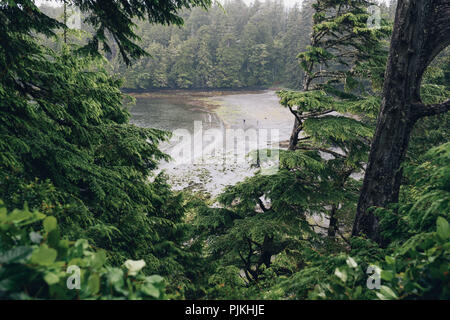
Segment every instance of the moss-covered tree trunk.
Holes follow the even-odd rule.
[[[450,99],[441,105],[425,105],[421,102],[420,93],[420,86],[424,72],[430,63],[444,48],[450,44],[450,0],[399,0],[397,8],[395,21],[384,85],[382,105],[365,175],[364,182],[357,209],[357,214],[353,228],[353,235],[359,235],[364,234],[381,244],[385,243],[381,237],[378,220],[369,208],[374,207],[383,207],[389,204],[398,202],[398,198],[402,175],[401,165],[406,153],[411,132],[416,121],[422,117],[445,112],[450,109]]]

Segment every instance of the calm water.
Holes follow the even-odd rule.
[[[131,122],[142,127],[154,128],[169,131],[173,131],[177,129],[186,129],[193,133],[195,121],[200,121],[208,127],[221,128],[222,122],[215,113],[210,111],[204,107],[193,105],[192,102],[188,103],[183,101],[184,97],[177,98],[173,97],[169,98],[136,98],[136,103],[130,111],[131,115]]]

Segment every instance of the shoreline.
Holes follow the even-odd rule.
[[[253,94],[260,94],[274,89],[260,89],[256,89],[250,90],[246,89],[240,90],[231,89],[227,90],[222,90],[216,89],[208,90],[200,89],[192,91],[187,89],[167,89],[150,91],[134,92],[125,93],[137,99],[147,99],[152,98],[156,99],[179,100],[181,96],[185,103],[195,108],[200,108],[209,113],[214,113],[227,128],[231,126],[217,110],[227,105],[226,104],[218,100],[212,98],[232,95]]]
[[[258,89],[249,89],[237,90],[233,89],[227,90],[214,89],[208,90],[204,90],[196,89],[198,90],[178,89],[170,89],[142,91],[139,90],[135,91],[123,91],[123,93],[137,98],[164,98],[179,97],[181,96],[186,97],[199,98],[219,96],[233,95],[238,94],[257,94],[269,90],[275,90],[268,88],[262,88]]]
[[[160,99],[162,104],[165,99],[183,105],[186,112],[193,110],[201,110],[205,113],[213,114],[215,119],[220,122],[220,129],[250,129],[254,130],[261,129],[268,130],[275,129],[279,130],[280,136],[275,137],[276,141],[272,141],[277,148],[284,149],[290,133],[291,123],[291,113],[280,106],[275,91],[266,89],[254,91],[235,90],[219,91],[187,91],[171,90],[129,93],[136,99],[149,100],[154,99],[157,105]],[[213,199],[218,195],[228,186],[233,185],[252,175],[258,170],[252,166],[251,160],[240,163],[235,161],[227,162],[223,155],[214,153],[214,155],[207,154],[202,161],[193,161],[189,163],[177,163],[177,161],[164,162],[159,165],[159,171],[165,171],[170,174],[169,180],[173,190],[183,190],[201,194],[207,198]],[[251,130],[248,139],[253,136]],[[245,134],[241,138],[246,139]],[[249,154],[252,150],[246,150]],[[255,111],[259,111],[257,115]]]
[[[126,94],[154,93],[163,92],[179,92],[177,93],[185,92],[194,93],[223,92],[234,92],[238,93],[247,92],[256,92],[268,90],[272,90],[275,91],[285,89],[285,87],[272,85],[274,86],[263,86],[243,87],[239,87],[231,88],[227,87],[223,88],[151,88],[147,89],[129,88],[124,87],[120,90]]]
[[[220,101],[220,97],[235,95],[256,94],[262,94],[268,91],[275,91],[280,88],[254,88],[232,89],[174,89],[162,89],[142,90],[130,91],[125,93],[137,99],[146,99],[151,98],[158,99],[179,100],[181,96],[187,105],[189,105],[195,108],[200,108],[206,112],[210,113],[214,113],[223,124],[225,128],[229,128],[233,125],[224,116],[220,110],[228,105],[225,101]],[[279,147],[282,149],[287,149],[289,145],[289,139],[279,141]]]

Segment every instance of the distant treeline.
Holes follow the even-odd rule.
[[[114,67],[114,71],[125,78],[125,87],[138,89],[163,88],[217,88],[262,87],[277,84],[295,88],[300,86],[303,74],[295,56],[306,47],[311,29],[311,10],[303,9],[298,5],[289,9],[284,6],[281,1],[254,2],[250,7],[241,0],[226,2],[222,7],[216,5],[208,11],[198,8],[182,12],[185,23],[183,27],[172,26],[152,25],[147,22],[137,22],[142,45],[151,56],[137,60],[129,69],[120,59],[120,55],[115,48],[109,58]]]
[[[310,42],[309,38],[312,28],[313,0],[305,0],[290,8],[285,7],[281,0],[254,1],[250,6],[240,0],[230,0],[221,5],[216,4],[207,11],[199,7],[183,11],[179,14],[184,20],[184,26],[151,24],[147,21],[136,20],[136,32],[141,39],[140,44],[150,56],[133,61],[131,66],[127,66],[121,58],[120,52],[114,41],[110,42],[111,52],[105,55],[112,65],[112,73],[123,77],[125,81],[123,86],[128,89],[137,90],[172,88],[238,88],[280,86],[295,89],[301,88],[303,76],[297,57],[299,53],[305,51]],[[42,10],[47,14],[62,21],[63,14],[62,7],[41,6]],[[68,37],[72,43],[83,43],[86,34],[69,31]],[[383,14],[392,15],[393,4],[389,7],[382,5]],[[93,32],[93,28],[83,22],[81,29],[89,34]],[[50,47],[55,47],[53,43],[46,43]]]

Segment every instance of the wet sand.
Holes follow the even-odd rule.
[[[170,90],[132,94],[141,103],[141,109],[132,111],[132,122],[141,126],[148,126],[174,130],[174,123],[164,123],[164,118],[159,121],[155,120],[156,112],[161,112],[161,107],[157,110],[144,108],[147,100],[149,104],[164,104],[163,112],[175,118],[170,108],[176,108],[179,118],[177,125],[182,125],[187,118],[191,122],[200,120],[204,129],[217,129],[222,131],[226,129],[242,129],[246,131],[250,129],[265,129],[278,131],[278,142],[282,142],[283,148],[290,135],[293,122],[293,115],[278,103],[278,98],[274,90],[254,91],[201,91]],[[178,154],[170,154],[175,161],[160,164],[160,170],[165,170],[169,177],[169,181],[175,190],[187,190],[201,193],[205,196],[215,197],[223,191],[226,186],[235,184],[254,174],[258,170],[249,163],[232,163],[224,161],[223,154],[214,154],[203,157],[203,161],[196,161],[189,163],[177,163]],[[163,151],[170,153],[173,144],[162,144]],[[186,124],[188,131],[193,132],[193,124]],[[185,108],[182,115],[179,108]]]

